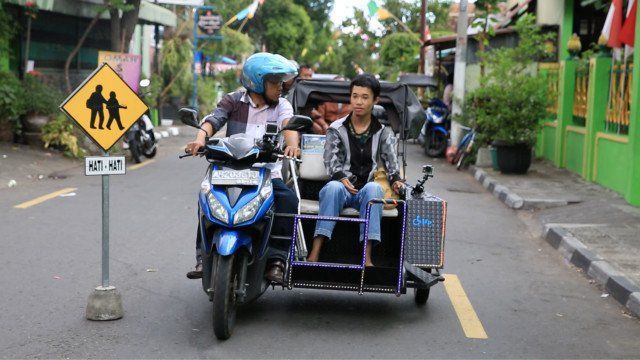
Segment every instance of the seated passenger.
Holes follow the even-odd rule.
[[[319,216],[339,216],[341,209],[345,207],[352,207],[359,210],[361,219],[365,217],[367,204],[370,199],[383,198],[383,188],[373,180],[379,161],[383,164],[387,172],[389,182],[397,194],[404,185],[400,176],[398,159],[396,149],[397,140],[392,129],[381,124],[372,113],[373,106],[377,102],[380,91],[380,84],[376,78],[369,74],[362,74],[355,77],[350,86],[350,95],[352,111],[349,115],[332,123],[327,132],[324,153],[324,162],[331,181],[322,188],[319,198],[320,202]],[[372,266],[371,251],[373,243],[381,240],[380,224],[383,210],[381,203],[371,207],[365,266]],[[315,229],[312,249],[307,259],[310,262],[317,262],[323,242],[330,239],[335,225],[335,221],[318,221]],[[360,224],[360,241],[364,240],[364,224]]]
[[[313,128],[313,132],[316,134],[322,135],[326,134],[327,130],[331,123],[348,115],[351,111],[350,104],[336,103],[330,102],[326,102],[319,105],[317,109],[312,110],[311,116],[314,121]],[[337,76],[332,80],[345,80],[345,78],[341,76]]]

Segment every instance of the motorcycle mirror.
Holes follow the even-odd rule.
[[[140,87],[148,87],[150,84],[150,80],[148,79],[142,79],[139,83]]]
[[[179,109],[179,117],[180,121],[186,125],[197,128],[199,129],[200,127],[198,123],[198,112],[195,110],[191,108],[183,108]]]
[[[434,170],[432,165],[424,165],[422,171],[425,175],[432,177],[433,175],[433,170]]]
[[[289,130],[302,132],[306,132],[311,129],[313,125],[313,121],[310,117],[301,115],[294,115],[288,122],[286,126],[281,129],[284,130]]]

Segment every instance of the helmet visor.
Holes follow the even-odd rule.
[[[279,74],[268,74],[264,76],[264,80],[271,83],[280,83],[285,82],[293,78],[298,74],[295,73],[283,73]]]

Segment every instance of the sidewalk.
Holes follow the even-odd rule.
[[[51,181],[83,174],[84,160],[66,157],[59,151],[5,142],[0,142],[0,190],[15,187],[23,187],[36,182]],[[172,126],[170,127],[158,127],[154,129],[162,147],[163,139],[174,136],[181,136],[183,126]],[[121,153],[129,157],[131,152],[122,149]]]
[[[480,183],[508,206],[519,211],[528,211],[541,226],[545,239],[555,248],[573,265],[579,268],[589,277],[603,287],[604,291],[628,308],[630,312],[640,317],[640,209],[629,205],[620,195],[596,184],[583,181],[578,175],[563,169],[559,169],[544,161],[535,161],[526,175],[504,175],[489,168],[471,168],[472,174]]]

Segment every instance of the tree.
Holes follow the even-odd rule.
[[[248,23],[249,34],[260,43],[266,46],[267,51],[280,54],[288,58],[295,58],[299,57],[303,50],[311,45],[313,33],[313,28],[309,16],[303,7],[292,2],[292,0],[280,0],[276,1],[266,1],[256,14],[252,22]]]
[[[382,44],[380,52],[380,58],[385,66],[392,72],[416,72],[418,65],[418,59],[420,47],[418,41],[419,40],[417,35],[408,33],[399,32],[388,35],[382,40]]]
[[[255,51],[255,47],[251,38],[247,35],[227,27],[223,27],[220,34],[224,37],[222,41],[210,41],[204,44],[201,51],[207,56],[222,55],[228,56],[240,61],[241,61]]]
[[[118,52],[128,52],[128,45],[131,41],[138,19],[140,4],[141,0],[105,0],[105,1],[109,9],[110,19],[111,50]]]

